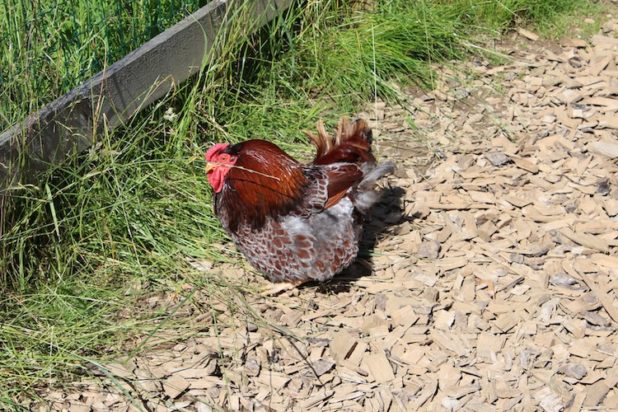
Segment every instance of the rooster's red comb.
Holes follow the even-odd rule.
[[[229,145],[230,144],[224,143],[218,143],[214,145],[205,153],[205,160],[208,161],[212,161],[214,157],[226,149]]]

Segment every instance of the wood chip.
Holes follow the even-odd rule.
[[[357,343],[356,339],[349,332],[341,331],[336,333],[331,341],[330,346],[331,352],[337,361],[340,362],[347,358],[352,352]]]
[[[314,395],[306,400],[300,403],[301,410],[307,410],[315,407],[320,403],[329,398],[334,394],[334,391],[322,391]]]
[[[522,28],[518,28],[517,31],[520,35],[532,41],[537,41],[539,38],[540,37],[536,34],[528,30]]]
[[[422,390],[420,394],[412,404],[411,410],[417,410],[423,406],[428,401],[434,396],[437,390],[438,384],[437,380],[431,380],[424,385]]]
[[[535,174],[539,172],[539,170],[538,166],[528,160],[523,158],[516,157],[513,159],[516,166],[524,170]]]
[[[163,382],[163,388],[167,396],[172,399],[175,399],[187,389],[189,388],[190,382],[186,379],[181,376],[177,375],[173,375],[167,379]]]
[[[390,364],[383,351],[379,351],[375,353],[366,353],[363,359],[362,366],[366,367],[369,373],[377,383],[387,383],[396,378]]]
[[[599,381],[589,387],[586,391],[587,395],[583,404],[584,407],[595,407],[599,405],[608,393],[610,389],[604,381]]]
[[[592,292],[601,303],[609,315],[614,321],[618,323],[618,307],[614,306],[613,301],[614,301],[605,290],[603,290],[591,276],[581,276],[581,278],[586,284]]]
[[[276,372],[271,371],[262,369],[262,371],[257,379],[261,384],[278,388],[282,388],[290,381],[290,377],[282,373]]]
[[[126,366],[120,363],[112,363],[105,366],[106,369],[114,376],[122,378],[129,378],[133,377],[133,372],[131,369],[131,365]]]
[[[607,242],[600,238],[596,236],[583,233],[576,233],[567,228],[560,229],[560,233],[570,240],[578,244],[603,252],[608,252],[609,246]]]
[[[595,142],[591,143],[588,147],[591,152],[605,156],[613,159],[618,157],[618,142],[611,140],[601,140],[603,141]]]
[[[502,152],[490,152],[485,154],[485,156],[492,164],[494,166],[498,167],[503,165],[509,162],[510,160],[511,159]]]
[[[441,346],[455,353],[459,356],[464,356],[468,355],[469,351],[466,344],[456,335],[450,335],[438,330],[434,330],[430,335],[432,339],[438,343]]]

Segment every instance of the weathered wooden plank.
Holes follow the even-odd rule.
[[[62,161],[73,153],[80,152],[92,145],[104,125],[111,129],[124,123],[138,112],[166,94],[175,85],[197,73],[208,58],[216,55],[211,50],[216,37],[227,21],[245,6],[253,30],[257,30],[289,7],[294,0],[215,0],[154,38],[70,92],[0,134],[0,191],[18,182],[35,183],[37,174],[51,165]]]

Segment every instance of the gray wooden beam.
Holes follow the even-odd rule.
[[[229,17],[246,5],[251,30],[256,30],[287,9],[294,0],[211,0],[213,1],[146,43],[68,93],[0,134],[0,193],[16,183],[35,183],[37,176],[51,165],[61,162],[72,154],[80,152],[92,145],[104,126],[111,129],[125,123],[131,117],[170,91],[173,86],[182,82],[198,72],[208,58],[215,55],[211,50],[217,35],[226,25]]]

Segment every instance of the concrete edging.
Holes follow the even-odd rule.
[[[248,11],[255,31],[287,9],[294,0],[212,0],[212,2],[152,39],[68,93],[30,115],[23,121],[0,133],[0,193],[18,182],[34,183],[38,173],[47,169],[49,165],[61,162],[73,153],[82,151],[90,147],[105,123],[109,130],[122,124],[134,115],[169,92],[174,85],[182,82],[199,71],[210,51],[217,35],[225,24],[226,19],[233,11],[246,4],[250,7]]]

